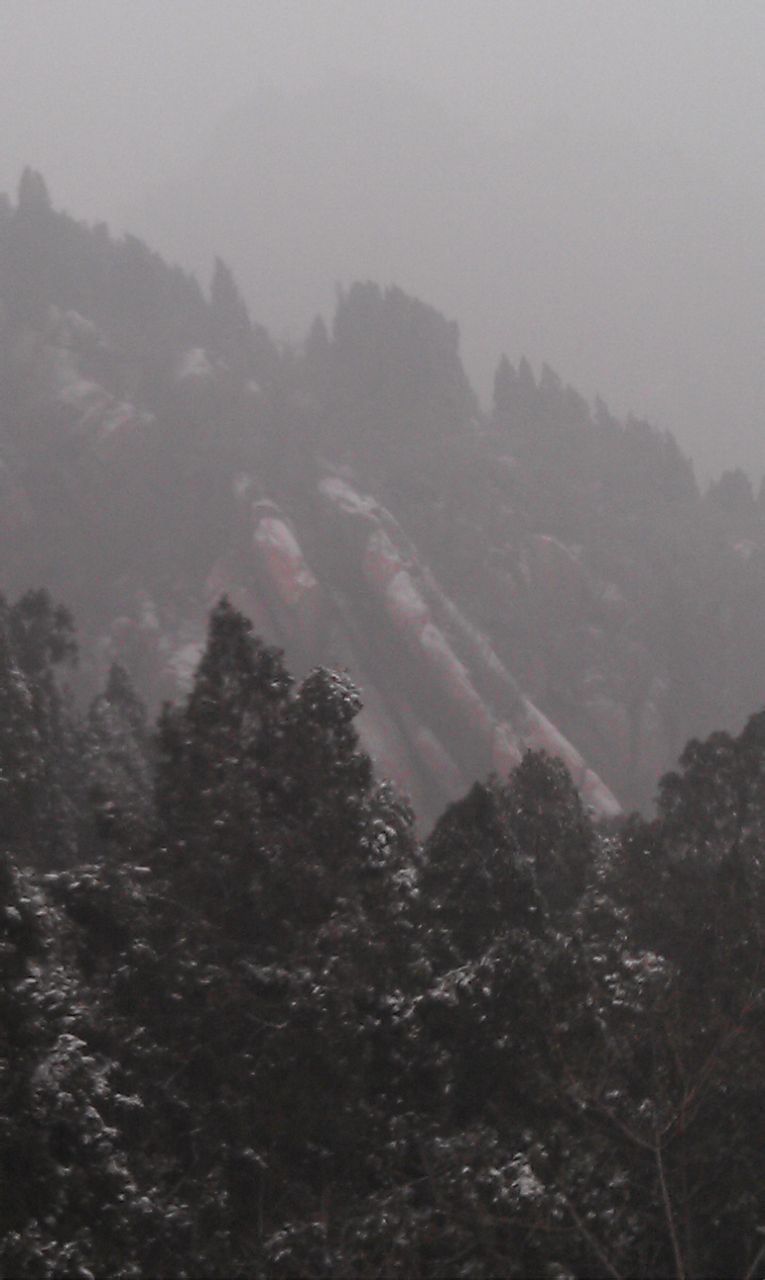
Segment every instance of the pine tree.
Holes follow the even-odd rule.
[[[131,851],[138,852],[144,846],[152,824],[152,799],[151,744],[145,708],[136,694],[127,672],[117,663],[110,670],[104,691],[93,700],[89,710],[86,729],[88,758],[88,794],[93,813],[95,839],[118,849],[124,857]]]
[[[250,316],[229,268],[219,256],[215,260],[210,296],[210,317],[212,329],[212,338],[215,349],[228,358],[232,356],[239,362],[251,355],[253,334]]]
[[[532,859],[519,843],[513,824],[510,791],[493,780],[487,784],[476,783],[466,797],[452,805],[440,819],[426,844],[422,885],[424,898],[434,921],[442,930],[447,952],[456,962],[480,958],[498,933],[515,926],[536,928],[541,919],[541,904]]]
[[[17,206],[19,213],[25,217],[38,217],[51,212],[51,202],[45,181],[41,174],[29,167],[24,167],[19,184]]]
[[[210,300],[210,344],[213,352],[222,356],[232,371],[246,379],[255,379],[264,386],[273,386],[278,370],[280,357],[265,328],[253,322],[230,269],[221,258],[216,257],[211,285]]]
[[[503,354],[495,373],[493,395],[493,412],[495,421],[506,425],[511,417],[515,403],[515,395],[517,376],[507,356]]]
[[[588,876],[592,870],[595,852],[595,836],[578,792],[563,762],[540,752],[527,752],[508,782],[511,826],[519,847],[534,869],[535,880],[548,912],[569,914],[585,888]]]
[[[31,591],[10,606],[0,598],[0,704],[4,713],[0,742],[0,773],[2,792],[0,799],[0,819],[6,838],[23,858],[42,866],[62,864],[73,859],[83,812],[81,746],[78,725],[59,688],[56,669],[73,660],[76,651],[72,623],[66,610],[53,604],[46,591]]]
[[[265,768],[292,683],[277,650],[266,646],[252,634],[252,624],[223,599],[211,615],[206,649],[196,674],[193,688],[185,706],[165,709],[159,723],[156,801],[164,856],[170,857],[178,883],[187,895],[210,910],[236,914],[268,854],[263,848],[261,816]]]
[[[54,1275],[137,1275],[142,1267],[166,1267],[172,1254],[161,1243],[174,1235],[169,1223],[170,1204],[157,1205],[150,1178],[139,1188],[129,1159],[127,1133],[142,1103],[120,1089],[120,1070],[112,1055],[120,1053],[120,1045],[110,1037],[110,1024],[81,981],[70,948],[70,928],[65,913],[55,908],[32,873],[22,872],[5,853],[0,858],[0,1172],[5,1189],[0,1208],[0,1274],[33,1278]],[[60,879],[72,883],[71,873],[47,876],[45,888],[56,893]]]

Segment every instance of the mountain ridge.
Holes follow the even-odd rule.
[[[634,419],[619,424],[600,401],[593,407],[549,370],[499,363],[492,412],[483,413],[462,367],[457,326],[398,288],[359,283],[340,293],[332,330],[318,321],[301,348],[278,348],[250,316],[226,264],[217,262],[209,301],[194,280],[130,237],[118,241],[53,210],[42,180],[30,173],[0,213],[2,527],[5,535],[0,584],[9,593],[44,584],[74,609],[83,635],[82,687],[99,688],[111,661],[122,661],[153,703],[177,693],[201,649],[206,611],[225,592],[301,674],[316,664],[346,667],[362,689],[361,739],[381,768],[411,797],[425,822],[492,768],[507,775],[527,746],[542,747],[563,759],[596,812],[649,804],[657,780],[686,738],[746,715],[760,701],[764,672],[757,641],[760,611],[765,614],[765,525],[762,502],[732,473],[704,495],[672,437]]]

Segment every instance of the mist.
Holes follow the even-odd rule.
[[[759,349],[762,313],[763,142],[755,125],[762,113],[765,13],[757,4],[570,2],[407,3],[167,0],[159,7],[145,0],[44,0],[34,5],[7,0],[0,13],[0,104],[5,124],[2,188],[13,191],[25,163],[44,172],[56,200],[77,216],[137,232],[206,279],[216,252],[230,263],[254,315],[283,339],[300,340],[316,311],[332,313],[336,287],[366,277],[414,291],[459,322],[467,368],[484,400],[500,353],[548,364],[584,393],[674,431],[703,476],[744,464],[758,481],[765,467],[765,386]]]
[[[0,18],[0,618],[0,1066],[0,1277],[571,1277],[760,1276],[765,1258],[762,959],[765,942],[765,387],[763,360],[763,4],[608,0],[1,0]]]

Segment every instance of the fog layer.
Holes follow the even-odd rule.
[[[227,116],[209,149],[184,180],[157,189],[131,220],[159,246],[207,275],[212,247],[230,259],[255,313],[287,337],[297,338],[316,310],[332,311],[335,284],[366,278],[400,284],[460,320],[467,368],[485,391],[500,353],[526,354],[538,368],[545,361],[590,395],[599,392],[620,412],[633,411],[673,428],[705,469],[743,460],[760,472],[764,462],[758,428],[765,411],[765,383],[759,358],[763,265],[760,203],[730,189],[701,163],[623,129],[574,126],[560,117],[516,133],[485,132],[396,87],[378,82],[344,81],[298,96],[264,94]]]
[[[461,322],[468,368],[483,387],[501,350],[551,364],[580,388],[674,429],[705,471],[743,463],[759,476],[765,466],[761,434],[765,397],[759,350],[762,310],[763,144],[756,127],[763,105],[762,63],[765,11],[756,3],[548,2],[420,0],[419,4],[290,0],[182,0],[38,1],[5,0],[0,16],[0,94],[6,143],[0,175],[7,190],[27,162],[45,171],[54,192],[75,214],[130,225],[206,274],[215,251],[230,259],[257,317],[285,334],[298,335],[316,310],[330,307],[336,281],[369,276],[420,292]]]

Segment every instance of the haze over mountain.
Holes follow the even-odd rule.
[[[763,5],[644,0],[239,0],[5,0],[0,9],[0,108],[6,128],[0,166],[0,1175],[0,1280],[386,1276],[393,1280],[760,1276],[765,1258],[765,987],[765,488],[734,463],[762,472],[761,302],[765,150],[748,122],[762,118]]]
[[[0,588],[14,595],[42,585],[75,610],[82,633],[82,681],[94,691],[116,658],[153,702],[176,695],[199,657],[205,615],[224,593],[250,619],[258,635],[282,648],[299,677],[316,665],[347,671],[362,691],[361,739],[380,770],[408,794],[425,823],[491,769],[504,778],[531,746],[563,759],[585,799],[601,815],[651,802],[658,778],[690,735],[738,725],[762,699],[765,596],[765,501],[741,471],[729,471],[702,497],[689,460],[670,436],[633,417],[620,422],[601,400],[591,405],[549,367],[501,359],[495,371],[491,409],[482,409],[461,362],[458,325],[400,288],[358,281],[339,294],[330,327],[317,319],[304,343],[280,348],[250,316],[229,268],[217,259],[208,298],[197,282],[130,235],[119,240],[53,210],[43,177],[27,169],[16,202],[0,202],[0,532],[3,536]]]
[[[756,3],[549,0],[467,4],[460,0],[324,0],[231,0],[215,7],[206,0],[71,0],[65,5],[6,0],[0,15],[0,100],[6,131],[0,186],[12,190],[25,163],[37,166],[74,215],[106,219],[118,229],[142,230],[167,253],[208,269],[214,251],[231,260],[255,316],[280,333],[302,334],[316,309],[331,311],[335,279],[377,278],[426,296],[462,325],[467,366],[485,396],[489,372],[500,352],[550,362],[582,390],[673,430],[704,475],[743,463],[757,480],[765,467],[761,434],[765,401],[757,336],[762,328],[763,143],[754,125],[763,111],[762,57],[765,11]],[[252,225],[268,233],[260,251],[253,248]],[[210,216],[208,245],[193,230]],[[252,156],[235,154],[237,140],[248,144]]]
[[[546,359],[589,394],[601,393],[622,413],[632,410],[674,430],[700,461],[702,473],[741,460],[759,475],[765,463],[760,426],[765,419],[765,375],[758,350],[765,317],[762,284],[765,262],[761,233],[765,206],[751,191],[728,186],[709,166],[672,147],[607,122],[585,127],[559,116],[519,132],[508,119],[504,131],[483,130],[400,85],[345,78],[301,94],[262,92],[226,116],[185,177],[153,189],[131,222],[162,250],[203,274],[209,270],[211,242],[232,263],[254,313],[284,336],[299,337],[317,310],[331,316],[336,285],[367,277],[423,295],[460,322],[466,365],[485,396],[499,353],[526,354],[537,368]]]
[[[26,168],[16,198],[0,197],[0,1159],[8,1192],[0,1204],[0,1274],[4,1277],[419,1277],[755,1276],[762,1260],[765,848],[765,711],[765,579],[765,493],[734,469],[703,493],[672,435],[587,401],[546,366],[499,361],[489,410],[482,410],[461,362],[457,324],[400,288],[359,281],[340,293],[330,327],[317,319],[303,345],[280,347],[250,317],[230,269],[218,258],[208,291],[132,235],[118,239],[54,210],[42,175]],[[657,796],[653,814],[624,814]],[[676,771],[658,777],[686,741]]]

